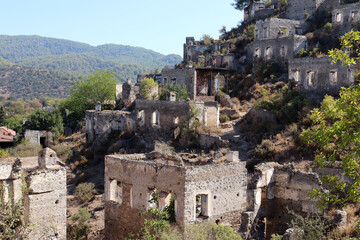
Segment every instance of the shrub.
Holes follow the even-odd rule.
[[[222,123],[230,121],[230,119],[228,115],[226,114],[222,114],[220,117],[220,122]]]
[[[332,30],[332,23],[329,22],[327,23],[323,26],[323,31],[326,33],[331,34]]]
[[[274,156],[276,152],[276,150],[273,144],[270,140],[263,140],[254,150],[254,151],[253,155],[258,158],[263,159],[272,159]]]
[[[241,234],[236,233],[230,226],[226,226],[218,225],[214,223],[205,223],[203,224],[186,226],[185,231],[184,239],[201,240],[215,239],[228,240],[240,240],[242,239],[240,235]]]
[[[0,199],[0,239],[18,239],[23,240],[28,239],[32,229],[34,226],[26,224],[24,220],[24,209],[21,202],[15,203],[11,201],[4,202]],[[3,190],[0,191],[0,197],[3,193]]]
[[[17,157],[26,157],[37,156],[39,151],[43,148],[42,147],[40,144],[35,143],[31,143],[27,140],[22,140],[20,144],[19,144],[13,148],[9,148],[8,151],[12,156]]]
[[[97,192],[95,189],[95,187],[94,183],[80,183],[75,189],[74,196],[82,202],[85,203],[91,201],[94,197]]]
[[[287,4],[287,0],[280,0],[281,7],[282,6],[288,5]]]
[[[71,158],[73,153],[71,148],[70,147],[65,145],[66,144],[56,144],[58,145],[54,145],[52,148],[56,153],[59,158],[65,162]]]
[[[307,57],[308,56],[308,52],[304,49],[300,49],[296,54],[295,56],[296,58]]]
[[[156,96],[151,96],[151,92],[154,87],[158,86],[158,83],[152,78],[144,78],[141,82],[140,91],[140,95],[149,100],[156,98]]]
[[[90,231],[90,227],[88,223],[88,219],[89,220],[91,216],[87,209],[85,208],[80,208],[77,214],[73,215],[71,219],[72,223],[67,226],[67,239],[86,240],[87,236]]]
[[[299,215],[292,211],[288,210],[288,211],[293,217],[293,218],[288,226],[295,229],[300,229],[304,231],[298,231],[298,239],[316,239],[320,240],[323,239],[327,239],[326,236],[326,231],[329,227],[329,226],[325,224],[323,220],[317,215],[312,216],[308,215],[305,217],[301,217],[303,216]]]
[[[272,75],[276,76],[276,73],[279,73],[281,69],[279,65],[273,61],[262,61],[258,64],[257,65],[255,71],[255,77],[258,82],[261,82],[265,79],[263,78],[268,78]]]
[[[11,157],[10,153],[6,150],[0,149],[0,158],[7,158]]]

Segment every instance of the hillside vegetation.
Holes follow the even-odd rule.
[[[168,55],[164,55],[144,48],[127,46],[112,44],[101,45],[96,47],[87,44],[66,40],[36,36],[12,36],[0,35],[0,95],[20,97],[38,98],[44,96],[63,98],[68,96],[68,91],[75,80],[99,70],[110,70],[114,72],[120,81],[126,81],[129,77],[135,81],[137,74],[154,71],[156,69],[160,69],[165,66],[172,66],[182,61],[180,56],[172,54]]]

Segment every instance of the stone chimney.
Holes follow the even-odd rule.
[[[168,95],[168,101],[176,101],[176,93],[174,92],[170,92]]]
[[[239,162],[239,152],[237,151],[229,151],[227,154],[227,162]]]
[[[95,110],[97,111],[101,111],[101,104],[98,100],[98,102],[96,102]]]
[[[39,151],[38,156],[38,164],[40,169],[45,169],[50,168],[57,165],[57,157],[56,152],[49,148],[44,148],[43,150]]]

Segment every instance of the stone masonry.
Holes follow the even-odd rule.
[[[139,216],[139,212],[148,209],[151,205],[149,201],[151,194],[155,189],[159,191],[159,206],[164,207],[169,204],[170,195],[175,197],[175,207],[176,223],[181,226],[197,222],[208,221],[219,222],[223,224],[229,224],[234,227],[239,228],[241,212],[246,209],[246,180],[247,171],[243,162],[239,162],[234,158],[230,158],[230,162],[220,164],[196,166],[185,166],[181,160],[152,159],[144,154],[136,154],[132,155],[111,155],[105,157],[105,231],[107,240],[125,237],[131,232],[135,233],[142,227],[143,217]]]
[[[32,157],[17,159],[2,159],[0,166],[0,185],[4,193],[2,196],[2,201],[11,201],[18,202],[24,199],[24,208],[25,212],[24,216],[25,222],[32,224],[36,224],[30,235],[30,239],[49,239],[66,240],[66,196],[67,192],[66,185],[66,170],[59,161],[54,151],[48,148],[46,148],[39,152],[39,157]],[[27,192],[23,192],[24,187],[27,187]]]

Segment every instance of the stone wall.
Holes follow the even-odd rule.
[[[138,96],[139,98],[140,92],[140,84],[138,83],[134,84],[129,81],[127,82],[122,84],[121,99],[121,105],[125,107],[126,108],[130,108]]]
[[[280,64],[284,64],[286,65],[289,60],[294,58],[295,54],[301,49],[306,48],[307,42],[307,37],[298,35],[292,35],[294,36],[283,37],[271,39],[265,39],[256,41],[248,47],[247,56],[247,61],[250,63],[254,62],[257,59],[272,60]]]
[[[168,197],[169,194],[173,194],[175,198],[175,212],[177,224],[181,225],[204,221],[217,221],[226,224],[230,224],[235,227],[239,225],[240,217],[240,213],[246,208],[246,169],[244,163],[237,162],[200,166],[186,167],[179,165],[175,165],[161,159],[149,160],[145,154],[136,154],[134,155],[113,155],[105,157],[105,231],[107,239],[117,239],[125,236],[130,232],[136,232],[141,228],[143,219],[138,213],[146,209],[152,205],[149,202],[151,192],[155,189],[159,190],[160,202]],[[196,196],[201,196],[202,200],[201,211],[203,216],[197,216]]]
[[[332,65],[329,57],[317,58],[305,57],[307,58],[295,58],[289,61],[289,80],[297,84],[297,85],[302,92],[306,93],[306,96],[318,102],[322,99],[325,94],[336,95],[339,91],[341,87],[347,87],[354,83],[354,73],[355,71],[353,67],[350,68],[342,65],[338,62]]]
[[[206,102],[200,101],[195,101],[194,103],[197,109],[199,109],[199,115],[197,116],[199,121],[205,125],[203,126],[214,127],[219,126],[219,118],[220,114],[219,113],[219,109],[220,109],[217,102],[215,101],[204,101]]]
[[[333,32],[332,32],[335,36],[339,36],[343,35],[348,32],[352,29],[357,30],[360,23],[360,4],[358,1],[357,3],[347,4],[338,6],[337,8],[333,9],[332,14],[332,20]]]
[[[165,85],[172,83],[173,84],[181,84],[186,86],[190,98],[193,98],[195,92],[194,91],[194,79],[196,79],[196,73],[195,69],[179,69],[167,68],[163,68],[161,73],[162,75],[162,84]]]
[[[257,21],[255,25],[254,35],[255,33],[254,39],[256,40],[267,39],[283,37],[294,35],[298,35],[302,33],[300,21],[292,20],[288,19],[272,18],[266,18],[268,19]]]
[[[325,0],[287,0],[286,10],[285,14],[286,18],[290,19],[299,20],[305,20],[305,12],[309,14],[310,16],[315,13],[315,12]]]
[[[316,208],[316,200],[309,200],[308,192],[315,188],[319,188],[320,190],[324,190],[321,183],[319,175],[316,173],[311,173],[295,169],[292,164],[285,165],[281,165],[277,163],[265,163],[255,166],[255,174],[249,183],[248,196],[248,209],[254,212],[250,215],[257,219],[266,218],[266,238],[275,233],[283,234],[288,227],[287,223],[291,220],[291,215],[287,212],[286,208],[290,209],[296,213],[302,215],[318,213],[319,215],[323,212]]]
[[[67,192],[66,185],[66,171],[59,161],[55,152],[48,148],[46,148],[39,152],[39,157],[32,157],[17,159],[2,159],[0,166],[0,185],[4,193],[2,197],[5,202],[11,200],[17,202],[24,198],[24,219],[26,223],[32,224],[36,224],[30,235],[30,239],[51,239],[66,240],[66,196]],[[29,192],[24,194],[23,189],[25,184]],[[22,176],[26,176],[23,181]]]
[[[86,134],[86,138],[87,142],[92,142],[96,140],[100,142],[106,140],[109,134],[113,131],[118,131],[123,132],[121,131],[133,132],[135,129],[134,122],[131,117],[129,112],[121,111],[103,111],[87,110],[85,114]]]
[[[30,142],[35,143],[41,144],[45,147],[47,147],[51,146],[53,142],[52,137],[52,133],[48,131],[36,130],[26,130],[24,135],[25,139],[29,140]]]
[[[143,100],[137,99],[135,102],[136,125],[138,130],[136,131],[162,131],[170,134],[172,131],[175,138],[175,129],[183,127],[184,122],[188,120],[189,116],[190,107],[189,102],[185,101],[159,101]]]

